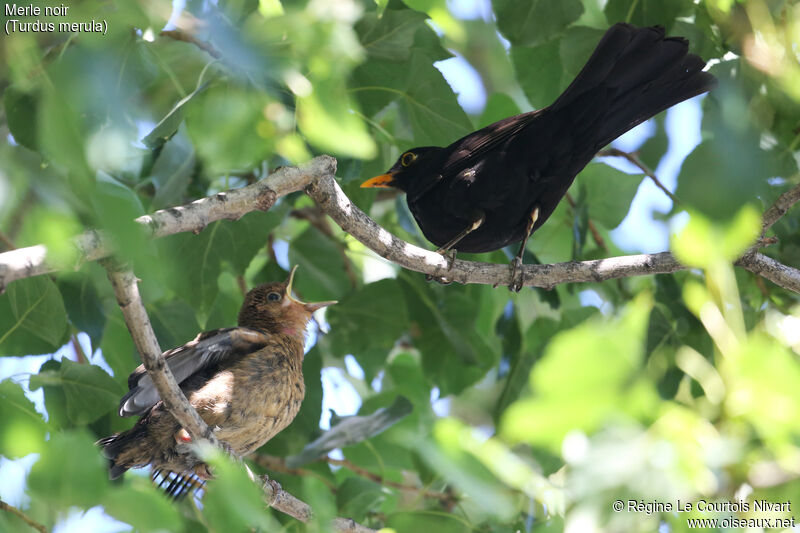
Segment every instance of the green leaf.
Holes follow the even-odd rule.
[[[141,226],[133,220],[144,213],[144,208],[137,194],[128,186],[108,174],[98,173],[97,182],[92,198],[92,203],[97,219],[96,223],[101,227],[109,231],[118,244],[118,253],[124,257],[134,257],[147,245]]]
[[[66,341],[67,317],[62,298],[56,286],[48,276],[39,276],[16,281],[10,284],[6,293],[0,296],[0,354],[20,356],[53,352]]]
[[[383,351],[385,357],[403,332],[407,329],[408,322],[407,311],[401,290],[396,281],[387,279],[366,285],[361,290],[350,293],[327,312],[326,317],[331,327],[331,332],[327,337],[334,354],[341,357],[348,354],[354,354],[360,361],[359,354],[369,350]],[[364,327],[369,327],[369,335],[364,334]]]
[[[122,386],[127,386],[127,378],[130,372],[141,363],[138,355],[118,305],[114,302],[106,314],[106,325],[100,347],[104,358],[114,373],[114,379]]]
[[[478,121],[477,128],[482,128],[488,125],[508,117],[519,114],[521,111],[516,103],[511,97],[504,93],[492,93],[488,99],[485,107]]]
[[[648,138],[637,151],[640,160],[653,169],[657,168],[661,160],[666,154],[668,147],[669,139],[667,135],[665,125],[666,113],[661,113],[654,118],[652,123],[655,127],[655,131],[654,135]]]
[[[52,510],[65,510],[72,506],[92,507],[102,500],[108,491],[108,476],[105,461],[94,444],[94,439],[82,431],[51,433],[39,460],[35,463],[28,477],[28,485],[35,499],[47,503]]]
[[[99,346],[106,320],[102,301],[99,296],[92,277],[86,273],[74,272],[65,272],[58,275],[57,284],[62,296],[70,322],[79,330],[89,335],[93,349]]]
[[[270,124],[264,116],[263,111],[269,100],[261,92],[244,90],[233,86],[216,86],[208,91],[192,99],[186,118],[187,129],[198,156],[204,163],[206,172],[211,175],[228,173],[233,170],[248,169],[256,166],[272,152],[274,140],[274,125]]]
[[[159,209],[174,206],[183,203],[184,195],[192,177],[195,172],[196,160],[194,149],[185,135],[179,135],[172,138],[164,144],[151,170],[151,176],[156,187],[156,193],[152,202],[152,209]]]
[[[213,466],[215,481],[208,484],[203,500],[204,509],[203,514],[212,530],[217,531],[243,531],[253,528],[264,531],[278,531],[280,527],[271,516],[263,499],[263,492],[254,482],[250,480],[241,464],[236,464],[218,450],[210,450],[211,455],[203,458]]]
[[[342,448],[363,441],[381,433],[407,416],[412,410],[412,405],[404,396],[398,396],[393,404],[389,407],[379,409],[369,415],[344,417],[334,426],[319,438],[305,446],[301,453],[286,458],[286,465],[293,468],[315,460],[324,456],[333,449]]]
[[[107,493],[103,501],[103,507],[110,516],[127,523],[140,531],[175,531],[181,529],[181,519],[176,506],[161,494],[149,479],[137,476],[128,476],[124,485],[120,487],[115,487]]]
[[[488,345],[474,328],[479,304],[474,297],[468,296],[464,288],[452,286],[443,291],[421,281],[421,276],[402,273],[399,278],[408,309],[410,335],[415,346],[420,350],[426,374],[438,384],[444,395],[458,392],[484,375],[489,366],[495,364],[498,353],[493,347]]]
[[[369,60],[360,66],[352,74],[351,91],[355,92],[364,112],[372,116],[393,101],[397,101],[402,112],[408,119],[414,131],[414,142],[418,145],[446,145],[471,132],[474,127],[458,103],[455,95],[441,74],[431,63],[431,59],[419,50],[413,50],[407,62],[396,62],[381,60]]]
[[[337,488],[336,495],[336,500],[337,506],[341,514],[358,522],[362,522],[366,516],[368,512],[379,507],[386,497],[382,486],[372,481],[357,477],[349,477]]]
[[[627,214],[634,197],[644,176],[643,174],[628,174],[602,163],[591,163],[579,174],[576,180],[577,185],[586,187],[586,198],[589,210],[589,217],[593,220],[602,224],[609,229],[615,228],[620,224]]]
[[[46,411],[48,416],[48,423],[53,427],[60,429],[73,428],[75,425],[70,419],[67,412],[68,401],[63,388],[60,383],[51,384],[48,379],[41,379],[40,376],[50,376],[59,375],[61,370],[62,362],[52,359],[45,362],[40,368],[38,374],[31,375],[29,385],[31,392],[41,388],[43,392]]]
[[[154,331],[161,347],[164,351],[181,345],[192,340],[201,330],[194,309],[182,300],[173,300],[165,302],[160,302],[147,308]]]
[[[727,134],[728,140],[715,138],[701,143],[686,158],[681,167],[676,194],[681,201],[715,220],[727,220],[743,206],[754,202],[770,174],[770,167],[763,152],[758,148],[758,141],[752,138],[747,141],[735,135]]]
[[[628,0],[609,0],[605,7],[604,11],[609,22],[624,21],[639,26],[645,26],[660,25],[670,29],[678,16],[688,15],[692,12],[693,2],[689,0],[639,0],[635,2]]]
[[[602,36],[602,32],[591,28],[575,27],[569,29],[563,36],[531,46],[512,46],[511,57],[518,80],[528,99],[535,108],[542,108],[550,105],[573,80],[583,67]]]
[[[184,117],[184,107],[194,98],[209,86],[209,82],[207,81],[198,86],[195,90],[177,102],[173,107],[159,122],[141,141],[149,148],[157,148],[163,145],[175,135]]]
[[[40,414],[36,411],[33,403],[26,396],[24,391],[20,386],[9,379],[0,381],[0,418],[3,422],[0,426],[0,455],[13,459],[41,451],[47,429],[45,422]]]
[[[411,10],[394,10],[388,9],[380,15],[375,11],[367,13],[356,23],[355,28],[362,46],[369,57],[397,61],[405,60],[409,57],[415,34],[419,28],[423,26],[427,17],[424,13]]]
[[[293,240],[289,249],[289,260],[292,265],[299,265],[294,282],[295,291],[301,295],[304,301],[321,301],[340,298],[352,287],[346,274],[341,251],[332,240],[313,227],[310,227]]]
[[[637,378],[642,361],[644,336],[651,305],[647,297],[642,295],[628,305],[622,317],[610,323],[604,320],[594,319],[556,335],[549,344],[544,356],[532,370],[530,385],[534,396],[519,400],[508,408],[502,422],[502,434],[511,441],[521,440],[553,450],[559,450],[565,434],[577,428],[590,433],[616,413],[626,413],[630,416],[646,418],[652,415],[653,404],[657,399],[650,382]]]
[[[207,314],[215,300],[218,292],[218,279],[224,261],[231,263],[237,274],[242,274],[258,250],[265,246],[270,232],[279,224],[288,208],[288,204],[282,203],[267,212],[251,212],[238,221],[220,221],[212,223],[198,235],[184,234],[172,235],[158,241],[160,251],[172,267],[168,274],[173,283],[172,287],[181,298],[188,302],[202,315]]]
[[[537,0],[530,2],[521,2],[513,0],[493,0],[492,4],[497,20],[497,24],[500,31],[513,45],[524,45],[529,46],[543,43],[563,33],[570,24],[579,18],[583,11],[583,7],[579,0],[567,0],[559,1]]]
[[[438,533],[467,533],[475,530],[473,526],[459,517],[452,514],[431,514],[430,512],[418,511],[404,511],[391,514],[387,518],[386,527],[396,531],[435,531]]]
[[[82,425],[93,422],[103,415],[115,409],[121,397],[125,392],[118,382],[111,377],[101,368],[95,365],[75,363],[64,358],[58,372],[46,369],[31,377],[30,387],[34,390],[43,386],[62,387],[65,395],[67,416],[76,425]]]
[[[23,91],[15,85],[5,88],[4,101],[5,110],[8,127],[16,142],[34,151],[38,151],[37,115],[39,100],[35,94]]]
[[[321,80],[314,83],[313,92],[297,99],[297,120],[301,131],[314,146],[322,151],[355,158],[370,159],[375,156],[377,149],[372,138],[367,131],[365,123],[353,110],[356,106],[351,102],[344,85],[334,80]]]

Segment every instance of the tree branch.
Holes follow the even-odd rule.
[[[37,530],[41,533],[48,533],[47,528],[43,525],[37,522],[28,516],[20,510],[0,500],[0,510],[3,510],[18,517],[19,518],[31,527]]]
[[[773,204],[764,214],[762,218],[762,229],[761,238],[763,239],[769,228],[776,223],[779,219],[785,215],[792,206],[800,200],[800,183],[791,189],[781,194]]]
[[[268,504],[272,507],[305,523],[309,522],[313,516],[313,511],[309,505],[293,496],[289,493],[275,486],[265,475],[262,487],[266,496]],[[339,517],[335,517],[332,521],[334,531],[360,533],[375,533],[375,530],[359,524],[353,520]]]
[[[382,257],[403,267],[447,281],[496,285],[511,283],[511,270],[508,265],[466,261],[455,259],[450,265],[445,257],[403,241],[382,228],[349,200],[334,179],[336,160],[329,156],[320,156],[299,167],[283,167],[263,180],[246,187],[217,194],[180,207],[166,209],[138,218],[137,222],[149,228],[151,237],[158,237],[184,231],[198,232],[211,222],[222,219],[238,219],[249,211],[269,209],[278,197],[303,188],[339,226]],[[624,256],[588,261],[523,266],[523,286],[536,286],[550,289],[561,283],[598,282],[618,278],[674,272],[685,268],[668,252]],[[47,252],[43,244],[0,254],[0,290],[10,281],[51,271],[45,261]],[[785,288],[797,292],[800,285],[800,271],[754,252],[757,245],[736,262],[739,266],[764,277]],[[84,260],[95,260],[110,254],[110,245],[100,232],[89,231],[75,239]],[[765,215],[765,223],[770,225],[800,198],[799,186],[782,196]]]
[[[314,180],[326,175],[333,176],[336,170],[336,160],[329,156],[318,156],[307,163],[296,167],[281,167],[264,179],[242,188],[219,193],[182,206],[165,209],[137,218],[136,222],[142,225],[147,235],[153,238],[188,231],[198,233],[210,223],[222,219],[237,220],[249,212],[257,210],[268,211],[279,197],[300,190]],[[44,244],[0,253],[0,293],[11,281],[52,272],[67,265],[48,265],[47,260],[47,250]],[[81,261],[94,261],[108,256],[114,251],[109,238],[101,232],[93,230],[79,235],[73,239]]]
[[[137,280],[130,268],[118,265],[114,260],[108,260],[104,263],[119,306],[122,311],[127,326],[145,367],[167,409],[190,435],[195,443],[204,438],[219,448],[220,443],[212,431],[190,404],[181,390],[170,369],[166,364],[138,290]]]
[[[323,177],[306,186],[306,191],[335,222],[344,230],[382,257],[405,268],[450,281],[495,285],[512,283],[510,265],[466,261],[455,259],[449,269],[447,259],[440,254],[417,247],[398,238],[381,227],[350,201],[333,178]],[[643,254],[588,261],[523,266],[524,285],[552,288],[559,284],[569,282],[598,282],[615,278],[673,272],[686,269],[668,252],[653,254]]]

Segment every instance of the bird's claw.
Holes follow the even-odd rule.
[[[446,271],[449,272],[452,270],[457,253],[456,249],[445,249],[441,248],[436,250],[436,252],[444,257],[447,262],[447,267]],[[447,285],[452,284],[453,280],[440,275],[436,275],[426,274],[425,278],[427,282],[435,281],[443,285]]]
[[[524,284],[524,273],[522,269],[522,261],[520,257],[515,257],[510,264],[511,268],[511,281],[509,285],[509,290],[519,293]]]

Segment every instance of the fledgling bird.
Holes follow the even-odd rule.
[[[619,23],[607,30],[589,59],[574,81],[550,106],[504,119],[470,134],[445,147],[418,147],[404,152],[388,172],[363,182],[362,187],[394,187],[406,192],[408,206],[424,235],[443,252],[453,250],[472,253],[494,251],[514,242],[523,241],[512,264],[512,290],[519,290],[524,280],[516,275],[521,268],[526,241],[550,216],[578,174],[601,148],[637,125],[671,106],[712,89],[716,81],[712,75],[702,70],[706,64],[700,57],[688,53],[688,41],[680,37],[666,37],[662,27],[640,27]]]
[[[302,303],[291,295],[296,265],[285,282],[260,285],[247,293],[238,316],[238,327],[220,329],[201,333],[194,340],[164,353],[165,360],[190,403],[223,443],[235,454],[242,457],[256,450],[288,425],[295,418],[305,394],[302,366],[306,325],[315,310],[337,302]],[[141,364],[129,377],[129,391],[120,401],[119,416],[142,415],[130,430],[98,440],[110,462],[109,471],[112,480],[131,468],[149,465],[166,478],[173,471],[173,479],[190,485],[189,478],[207,479],[212,476],[208,466],[192,453],[188,445],[191,440],[187,432],[165,408],[146,370]],[[173,483],[166,491],[175,495],[181,489]]]

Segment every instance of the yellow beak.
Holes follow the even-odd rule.
[[[297,299],[292,296],[292,286],[295,273],[299,265],[294,265],[290,273],[286,288],[286,296],[289,302],[303,306],[308,312],[313,312],[318,309],[338,303],[337,301],[327,301],[311,303],[306,303]]]
[[[390,172],[385,174],[379,175],[372,178],[363,182],[360,186],[362,188],[389,188],[393,187],[393,176]]]

